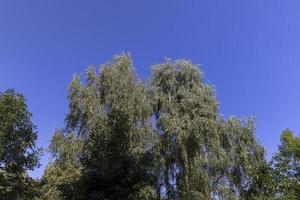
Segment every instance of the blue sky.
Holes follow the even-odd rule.
[[[268,158],[277,148],[280,132],[287,127],[300,132],[300,22],[300,1],[296,0],[225,0],[111,0],[86,1],[64,0],[30,0],[26,1],[8,0],[0,0],[0,91],[13,88],[25,95],[30,110],[33,114],[33,121],[38,127],[39,134],[38,145],[46,148],[55,129],[63,127],[67,110],[66,89],[74,74],[83,74],[87,66],[91,64],[98,66],[119,52],[131,52],[138,75],[144,79],[150,76],[150,65],[163,61],[166,56],[173,59],[188,58],[195,63],[202,65],[206,82],[215,86],[220,104],[220,112],[225,116],[233,115],[242,116],[255,116],[257,120],[257,136],[268,152]],[[47,154],[41,158],[42,167],[29,174],[35,177],[40,177],[48,160]]]

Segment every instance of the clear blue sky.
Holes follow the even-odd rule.
[[[300,133],[300,0],[205,0],[100,0],[96,1],[54,0],[30,0],[26,1],[0,0],[0,91],[10,88],[14,88],[25,95],[30,110],[33,114],[33,121],[38,127],[39,134],[38,145],[47,147],[53,131],[64,126],[64,120],[67,110],[66,89],[74,74],[79,73],[83,74],[87,66],[91,64],[100,65],[120,51],[130,51],[133,57],[136,70],[141,79],[150,76],[150,65],[163,61],[163,57],[178,58],[189,58],[195,63],[202,64],[206,81],[215,86],[220,104],[220,111],[224,116],[235,115],[251,115],[257,117],[257,136],[268,152],[268,158],[277,148],[281,129],[288,127]],[[43,166],[30,174],[35,177],[40,177],[48,160],[47,156],[43,156],[41,161]]]

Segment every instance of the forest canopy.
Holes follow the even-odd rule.
[[[124,53],[115,56],[97,69],[93,67],[87,68],[85,77],[75,76],[68,88],[68,111],[64,127],[60,127],[55,131],[48,149],[52,156],[52,160],[47,166],[41,180],[35,180],[29,177],[27,172],[39,166],[38,157],[40,151],[35,144],[38,135],[35,126],[31,121],[31,114],[27,109],[24,96],[10,89],[0,94],[0,199],[7,200],[70,200],[199,200],[219,199],[230,200],[240,199],[245,200],[297,200],[300,196],[300,137],[290,130],[285,128],[281,136],[281,144],[270,162],[265,158],[265,149],[256,138],[254,118],[232,116],[225,119],[220,113],[219,106],[214,88],[205,82],[200,66],[186,59],[174,60],[167,59],[162,63],[153,66],[150,79],[147,83],[137,77],[130,54]]]

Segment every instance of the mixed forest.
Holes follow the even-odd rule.
[[[66,113],[65,126],[59,127],[53,134],[50,144],[45,151],[36,145],[38,135],[37,128],[32,122],[31,114],[28,110],[24,96],[12,89],[0,92],[0,200],[176,200],[300,200],[300,138],[292,130],[283,129],[281,136],[281,143],[270,161],[266,159],[264,148],[256,138],[255,129],[255,120],[250,117],[223,117],[220,113],[215,91],[211,85],[205,83],[200,67],[187,60],[167,60],[152,67],[152,74],[147,81],[140,80],[135,73],[131,56],[125,53],[114,56],[97,70],[94,66],[87,68],[85,77],[75,76],[68,88],[68,113]],[[40,179],[32,179],[27,172],[40,166],[39,158],[43,151],[50,152],[52,157]]]

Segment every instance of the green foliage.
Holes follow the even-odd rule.
[[[80,179],[75,181],[75,186],[81,184],[80,188],[84,199],[135,199],[141,196],[150,199],[155,197],[154,190],[151,185],[155,179],[152,178],[150,166],[151,159],[150,153],[155,141],[152,130],[151,123],[151,108],[146,87],[136,77],[134,73],[131,59],[129,55],[125,54],[115,57],[104,65],[98,74],[92,66],[87,71],[85,81],[81,82],[80,78],[76,76],[70,85],[69,90],[69,102],[70,111],[67,117],[67,127],[70,132],[74,132],[82,143],[82,147],[78,155],[70,153],[75,156],[70,159],[79,161],[80,168],[74,167],[80,171]],[[54,142],[51,146],[53,153],[61,156],[66,149],[71,149],[67,146],[62,146]],[[66,167],[63,158],[56,158],[55,163],[62,161],[63,169],[69,169],[75,166],[73,162]],[[57,191],[63,194],[67,192],[62,190],[59,186],[55,186]],[[51,164],[53,173],[57,173],[55,165]],[[63,184],[66,184],[65,179],[62,179]],[[69,172],[64,172],[66,177]],[[54,175],[49,174],[49,179]],[[79,198],[77,194],[75,199]]]
[[[156,117],[157,130],[159,134],[161,144],[160,155],[162,158],[161,172],[162,176],[159,177],[160,187],[166,190],[166,197],[170,199],[197,199],[201,198],[205,199],[209,198],[211,189],[209,185],[210,170],[212,170],[217,161],[219,142],[217,127],[217,104],[213,89],[209,86],[203,83],[202,75],[197,66],[186,60],[180,60],[173,62],[168,59],[165,63],[157,65],[153,68],[152,86],[154,113]]]
[[[275,155],[273,159],[273,164],[275,169],[276,175],[275,173],[276,182],[278,183],[277,188],[277,195],[281,199],[285,200],[286,199],[293,200],[299,199],[300,193],[300,137],[293,136],[293,132],[288,129],[283,131],[281,138],[281,144],[279,147],[279,152]]]
[[[57,130],[52,139],[49,149],[54,159],[47,167],[44,174],[42,181],[43,187],[42,185],[40,199],[45,200],[51,200],[74,199],[75,196],[78,200],[81,195],[78,185],[81,177],[81,163],[79,162],[79,158],[82,148],[83,142],[73,133],[64,134],[61,130]]]
[[[162,199],[175,200],[248,200],[299,199],[300,193],[299,169],[300,149],[300,138],[293,135],[293,132],[287,129],[282,133],[279,151],[269,164],[265,159],[265,151],[255,137],[255,122],[253,118],[222,117],[219,112],[215,92],[212,86],[205,84],[200,67],[188,60],[166,61],[153,67],[151,81],[148,86],[136,77],[129,53],[116,56],[102,66],[98,73],[93,66],[88,68],[84,77],[75,76],[69,87],[68,99],[69,103],[69,111],[66,118],[66,127],[54,133],[49,148],[52,158],[39,182],[28,177],[26,172],[38,166],[38,149],[34,146],[37,135],[23,96],[10,90],[0,94],[0,200],[63,200],[67,199],[78,200],[158,200]]]
[[[221,120],[220,125],[220,135],[222,151],[221,170],[217,171],[217,181],[213,183],[217,195],[221,196],[225,195],[236,196],[235,198],[250,199],[254,199],[261,195],[266,196],[273,195],[272,176],[272,171],[264,157],[264,149],[257,141],[255,137],[255,124],[254,120],[250,118],[242,119],[231,117],[227,121]],[[267,180],[269,184],[265,184]],[[221,193],[217,191],[221,189]]]
[[[35,141],[37,138],[37,134],[35,131],[35,127],[31,121],[31,113],[28,112],[24,97],[13,90],[8,90],[0,94],[0,198],[6,200],[14,200],[33,199],[33,197],[36,192],[34,189],[36,182],[27,176],[26,170],[31,170],[38,165],[38,150],[35,146]]]

